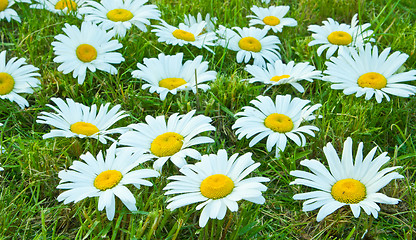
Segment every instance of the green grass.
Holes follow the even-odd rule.
[[[377,104],[375,100],[366,101],[330,88],[330,84],[322,81],[301,84],[306,88],[304,95],[285,85],[271,88],[265,94],[272,97],[278,94],[287,94],[324,105],[317,111],[324,117],[313,122],[320,130],[315,137],[309,137],[306,147],[297,147],[292,141],[279,159],[266,151],[264,141],[249,149],[247,139],[238,140],[231,127],[235,120],[234,114],[266,90],[266,86],[240,81],[250,76],[244,71],[244,64],[236,64],[234,52],[215,47],[215,55],[191,46],[172,46],[157,42],[157,37],[151,32],[144,33],[133,27],[121,41],[123,47],[120,51],[126,61],[117,66],[119,74],[111,75],[99,71],[93,74],[89,71],[84,85],[78,85],[75,79],[58,71],[51,44],[57,34],[61,34],[64,23],[80,25],[81,21],[73,16],[61,16],[42,10],[29,9],[28,4],[16,4],[15,8],[23,23],[0,21],[0,51],[7,50],[7,59],[14,56],[26,58],[28,63],[40,68],[42,88],[26,98],[31,106],[22,110],[14,103],[0,99],[0,121],[3,125],[0,142],[6,151],[0,157],[0,162],[5,170],[0,173],[0,239],[360,239],[366,232],[365,239],[416,239],[416,233],[416,175],[416,97],[404,98],[392,97],[391,101]],[[228,212],[223,221],[210,220],[205,228],[198,227],[199,211],[192,205],[172,211],[167,210],[163,188],[167,183],[167,177],[178,173],[177,168],[169,162],[160,178],[152,180],[154,186],[132,191],[136,196],[138,212],[130,212],[117,200],[115,220],[108,221],[104,212],[97,211],[97,199],[85,199],[76,204],[62,205],[56,199],[60,192],[56,187],[59,181],[58,172],[69,167],[80,155],[89,151],[94,155],[110,147],[92,139],[58,138],[43,140],[41,136],[49,131],[49,126],[37,124],[36,119],[41,111],[51,111],[46,105],[51,97],[70,98],[87,105],[107,103],[118,104],[131,115],[115,125],[121,126],[144,121],[145,116],[169,115],[178,112],[182,115],[193,109],[212,118],[216,131],[210,134],[215,143],[197,148],[202,154],[216,153],[218,149],[225,148],[229,154],[252,152],[254,160],[262,163],[254,175],[269,177],[265,194],[266,203],[260,206],[246,201],[239,201],[239,211],[235,213]],[[380,204],[381,210],[377,219],[362,212],[357,220],[348,208],[342,208],[318,223],[316,219],[317,210],[310,212],[302,212],[302,202],[293,200],[292,195],[311,189],[288,184],[295,179],[288,172],[297,169],[307,170],[298,163],[304,159],[319,159],[326,163],[322,148],[330,141],[341,154],[342,144],[349,137],[353,137],[355,149],[360,141],[364,142],[365,153],[375,146],[379,147],[378,154],[387,150],[391,159],[387,166],[403,166],[399,171],[406,178],[390,182],[381,192],[402,200],[398,205]],[[328,17],[348,24],[355,13],[359,13],[361,23],[370,22],[380,50],[389,46],[394,51],[401,51],[410,55],[404,66],[406,70],[416,68],[416,12],[416,4],[411,0],[380,0],[374,1],[288,0],[275,3],[290,6],[289,16],[298,20],[298,27],[286,27],[278,36],[282,42],[281,51],[283,61],[308,61],[321,71],[325,69],[324,58],[317,56],[315,47],[306,46],[312,38],[307,30],[308,25],[319,24]],[[198,91],[198,100],[192,92],[169,95],[164,102],[141,87],[143,82],[131,77],[131,73],[144,58],[156,57],[161,52],[168,54],[184,53],[186,60],[201,54],[210,64],[210,69],[218,72],[217,79],[207,92]],[[192,1],[153,0],[168,23],[175,25],[183,21],[183,14],[209,13],[218,18],[218,23],[230,27],[247,25],[251,5],[266,6],[258,0]]]

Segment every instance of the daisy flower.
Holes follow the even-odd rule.
[[[99,3],[94,1],[88,1],[86,7],[80,8],[80,13],[85,14],[85,21],[91,21],[97,24],[105,30],[113,29],[116,35],[122,37],[126,36],[126,30],[130,29],[132,25],[134,25],[144,32],[148,31],[146,25],[150,25],[150,19],[160,20],[160,12],[155,5],[144,5],[148,0],[103,0]]]
[[[253,27],[248,28],[244,27],[245,28],[234,27],[233,30],[220,26],[218,31],[217,31],[220,36],[218,44],[233,51],[237,51],[236,59],[238,63],[244,62],[248,63],[252,57],[255,62],[252,64],[262,67],[266,66],[265,59],[270,62],[274,62],[280,58],[279,47],[276,45],[281,43],[278,37],[273,35],[271,36],[266,36],[268,29],[261,29]]]
[[[167,178],[174,181],[167,184],[164,190],[168,190],[164,195],[180,194],[169,199],[167,208],[171,210],[191,204],[201,202],[196,208],[197,211],[203,208],[199,220],[199,226],[204,228],[209,218],[223,220],[228,208],[231,212],[235,212],[239,209],[237,202],[243,199],[258,204],[263,204],[265,200],[261,193],[268,189],[261,182],[268,182],[269,178],[260,177],[244,178],[261,165],[254,162],[251,157],[252,153],[247,153],[239,157],[237,153],[228,158],[227,153],[224,149],[220,149],[217,154],[203,155],[201,161],[193,165],[186,165],[179,171],[184,175],[178,175]]]
[[[81,20],[82,16],[78,11],[78,9],[82,7],[87,1],[88,0],[34,0],[35,4],[30,5],[30,8],[39,9],[44,9],[56,14],[63,15],[67,14],[69,15],[73,14],[74,15]]]
[[[101,143],[106,144],[108,140],[115,141],[110,137],[106,135],[110,134],[119,133],[123,133],[127,130],[124,128],[116,128],[108,130],[112,125],[121,119],[128,116],[124,111],[119,111],[121,105],[117,105],[109,110],[108,109],[110,104],[101,105],[97,114],[97,108],[95,104],[90,107],[84,105],[80,103],[75,102],[67,97],[66,102],[59,98],[50,98],[57,106],[57,107],[47,104],[51,108],[57,113],[41,112],[36,121],[38,123],[50,125],[58,129],[53,129],[47,134],[43,135],[43,139],[55,137],[76,137],[83,138],[87,137],[99,140]]]
[[[323,149],[324,153],[329,165],[329,171],[323,164],[316,160],[303,160],[300,164],[310,169],[313,173],[297,170],[289,172],[291,176],[299,177],[290,184],[298,184],[314,188],[319,190],[306,193],[297,194],[292,197],[296,200],[306,200],[303,204],[303,211],[311,211],[320,208],[317,217],[318,222],[344,205],[349,205],[355,218],[359,218],[361,207],[367,215],[372,214],[376,219],[380,208],[376,203],[392,204],[396,204],[401,200],[385,196],[387,195],[377,192],[382,188],[388,184],[391,180],[402,178],[404,176],[392,171],[400,167],[390,167],[380,171],[378,170],[390,160],[386,151],[373,160],[377,147],[373,148],[363,159],[363,143],[361,142],[358,147],[355,159],[353,161],[352,144],[352,139],[348,137],[345,142],[341,161],[331,143],[328,143]]]
[[[271,6],[268,8],[264,8],[253,6],[250,10],[256,15],[250,15],[246,17],[253,18],[249,22],[249,26],[258,25],[263,25],[265,29],[270,30],[276,33],[281,32],[284,26],[291,26],[289,27],[297,26],[297,21],[292,18],[284,18],[290,8],[289,6]]]
[[[328,17],[328,21],[323,21],[324,26],[312,25],[308,26],[309,31],[313,32],[312,36],[314,39],[307,45],[311,46],[316,45],[321,45],[317,50],[318,55],[321,55],[324,50],[328,49],[326,53],[326,58],[329,59],[338,49],[342,49],[346,47],[359,47],[363,45],[365,41],[369,41],[373,42],[376,41],[372,38],[368,38],[372,35],[373,31],[368,29],[371,25],[368,23],[361,25],[357,26],[358,22],[357,18],[358,14],[354,14],[351,25],[343,24],[345,23],[340,24],[332,19]]]
[[[6,64],[6,51],[2,51],[0,54],[0,99],[7,99],[18,104],[22,109],[30,105],[26,99],[19,95],[19,93],[27,93],[31,94],[34,92],[33,88],[39,87],[41,83],[36,77],[38,77],[41,75],[37,72],[39,69],[33,66],[26,63],[24,58],[20,58],[12,57]]]
[[[310,125],[299,126],[304,122],[313,120],[317,117],[311,114],[321,106],[321,104],[316,104],[312,106],[306,106],[311,102],[307,100],[296,98],[291,99],[291,95],[277,95],[274,103],[269,96],[258,96],[256,100],[250,101],[256,108],[248,106],[243,107],[244,111],[236,114],[236,116],[243,116],[237,120],[231,129],[237,129],[236,134],[240,140],[244,137],[249,138],[256,135],[249,143],[250,148],[267,136],[266,150],[270,152],[275,145],[276,147],[276,157],[279,157],[279,151],[284,151],[287,143],[288,137],[299,146],[303,146],[307,143],[304,134],[314,136],[314,131],[320,131],[317,127]]]
[[[139,157],[139,163],[143,160],[154,159],[153,169],[160,171],[167,160],[172,161],[179,168],[183,166],[187,163],[185,159],[186,156],[199,160],[201,156],[197,150],[190,148],[191,146],[208,143],[213,143],[214,140],[205,136],[196,137],[199,133],[210,131],[214,131],[215,127],[210,124],[211,118],[201,115],[194,116],[195,110],[184,115],[179,115],[176,113],[170,116],[166,123],[164,116],[159,116],[155,118],[151,116],[146,116],[145,123],[132,124],[127,127],[133,129],[121,135],[119,139],[119,144],[127,146],[121,150],[133,152]]]
[[[371,46],[369,43],[364,46],[360,46],[358,50],[351,48],[347,48],[340,53],[338,57],[332,57],[330,62],[326,62],[327,69],[323,72],[329,76],[323,77],[323,80],[332,82],[331,88],[339,90],[343,89],[343,93],[347,95],[355,93],[357,98],[365,94],[365,99],[368,100],[374,96],[379,104],[385,96],[388,102],[390,99],[389,94],[395,95],[401,97],[408,97],[416,93],[416,87],[411,85],[401,83],[416,80],[416,70],[397,73],[399,69],[404,63],[409,55],[397,51],[388,56],[391,49],[387,48],[379,54],[377,46]]]
[[[153,25],[154,29],[150,31],[153,31],[159,37],[158,42],[166,42],[167,44],[183,46],[183,45],[190,44],[201,49],[203,47],[209,51],[213,53],[213,51],[207,46],[213,46],[216,44],[213,42],[217,40],[216,34],[213,32],[203,32],[207,25],[205,21],[195,23],[189,26],[181,22],[177,28],[168,24],[163,20],[161,20],[161,25]]]
[[[149,186],[153,184],[143,178],[158,177],[159,173],[151,169],[131,170],[138,165],[131,161],[131,156],[127,153],[116,154],[116,143],[113,143],[106,153],[105,158],[100,150],[96,158],[89,152],[80,156],[83,161],[74,161],[72,166],[69,166],[70,170],[61,170],[58,175],[61,180],[57,188],[66,190],[59,195],[57,199],[59,202],[63,201],[65,205],[72,202],[76,203],[85,198],[90,197],[99,197],[98,204],[98,210],[101,211],[105,208],[107,217],[110,221],[114,218],[115,212],[115,196],[117,196],[130,211],[137,211],[135,197],[125,185],[132,184],[137,188],[140,188],[140,185]]]
[[[255,77],[247,80],[251,83],[257,82],[261,82],[264,84],[276,85],[289,84],[293,86],[297,90],[302,93],[304,92],[304,88],[297,81],[305,80],[313,83],[313,79],[321,79],[321,72],[316,70],[314,67],[305,62],[295,64],[295,62],[291,60],[288,64],[284,64],[281,60],[277,60],[274,64],[267,63],[267,68],[263,68],[258,66],[252,65],[246,65],[245,70]]]
[[[212,17],[211,19],[209,12],[208,15],[207,13],[204,21],[202,18],[202,17],[201,13],[198,13],[196,18],[190,14],[184,16],[184,24],[190,27],[191,26],[198,23],[205,21],[206,25],[204,29],[205,31],[210,32],[214,32],[215,30],[215,26],[217,19],[216,17]]]
[[[189,60],[182,64],[183,58],[183,53],[179,53],[175,55],[167,56],[162,53],[156,58],[146,58],[143,60],[144,64],[137,63],[138,70],[132,71],[132,77],[142,79],[147,82],[147,83],[142,86],[143,89],[149,88],[150,93],[156,92],[160,95],[160,99],[163,101],[168,93],[175,94],[179,91],[192,90],[195,94],[199,88],[205,91],[211,88],[205,83],[216,79],[216,71],[208,71],[208,61],[202,61],[202,56],[198,56],[193,60]]]
[[[119,40],[112,40],[113,34],[102,29],[90,22],[83,22],[80,29],[74,25],[70,25],[66,23],[63,30],[67,35],[60,34],[54,37],[57,41],[52,42],[53,49],[57,57],[53,58],[54,62],[62,64],[58,67],[58,71],[63,71],[64,75],[73,72],[73,78],[78,77],[78,84],[82,84],[85,80],[87,68],[94,73],[98,69],[113,74],[117,74],[117,69],[110,64],[118,64],[125,60],[120,53],[113,51],[122,48],[122,44],[117,41]]]
[[[24,2],[28,3],[31,1],[29,0],[22,0],[18,1],[12,0],[1,0],[0,3],[0,20],[2,19],[6,19],[9,23],[12,19],[20,22],[21,22],[21,20],[16,11],[11,8],[12,4],[13,6],[15,2]]]
[[[262,2],[267,4],[270,3],[270,0],[261,0]]]

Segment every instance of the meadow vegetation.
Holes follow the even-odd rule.
[[[367,101],[330,88],[330,83],[317,80],[312,83],[304,82],[305,92],[301,94],[287,84],[269,88],[261,84],[251,84],[242,80],[251,77],[244,70],[244,64],[235,63],[235,53],[219,46],[213,49],[215,54],[190,46],[173,46],[158,42],[154,33],[140,31],[134,27],[128,31],[127,36],[118,40],[124,45],[119,51],[126,60],[117,66],[119,74],[113,75],[100,71],[89,73],[83,85],[78,85],[75,79],[58,71],[51,43],[66,23],[80,25],[82,21],[73,16],[61,16],[44,10],[30,9],[28,4],[17,2],[17,11],[23,22],[0,21],[0,51],[7,50],[9,59],[13,56],[26,58],[28,63],[40,69],[42,87],[32,95],[26,95],[31,107],[20,109],[16,103],[1,99],[0,110],[0,121],[3,125],[0,142],[5,149],[0,159],[4,171],[0,173],[0,239],[362,239],[416,239],[416,166],[416,97],[404,98],[393,96],[391,100],[378,103],[373,99]],[[74,204],[65,205],[55,200],[61,191],[55,188],[59,184],[58,172],[69,167],[83,153],[90,152],[95,156],[99,151],[107,149],[111,143],[104,145],[94,139],[64,138],[42,139],[42,135],[50,131],[50,126],[35,123],[40,111],[49,111],[50,97],[69,98],[86,105],[111,103],[111,107],[119,103],[131,116],[118,121],[116,127],[144,121],[145,116],[170,115],[177,112],[183,114],[193,110],[212,118],[216,131],[209,134],[215,143],[196,148],[203,154],[213,153],[223,148],[230,154],[252,152],[254,160],[261,163],[254,175],[269,177],[268,190],[262,194],[267,199],[263,206],[244,201],[239,202],[239,210],[235,213],[228,212],[224,220],[210,220],[205,228],[198,227],[199,211],[192,205],[171,211],[166,209],[167,199],[162,189],[168,183],[167,176],[179,173],[177,167],[168,162],[161,177],[152,179],[153,186],[133,190],[139,211],[131,212],[118,200],[114,221],[108,221],[104,213],[97,210],[97,199],[89,198]],[[293,200],[292,195],[309,190],[305,187],[288,184],[295,179],[288,172],[298,169],[307,170],[298,163],[304,159],[319,159],[326,164],[322,148],[330,141],[340,154],[346,137],[353,138],[355,149],[359,141],[364,143],[365,154],[375,146],[379,147],[378,153],[387,152],[391,159],[387,166],[403,166],[397,171],[406,178],[390,182],[381,192],[402,201],[396,205],[380,204],[381,210],[377,219],[362,212],[360,218],[354,218],[349,208],[343,207],[320,222],[316,221],[317,210],[306,213],[302,211],[302,201]],[[319,25],[329,17],[339,22],[350,23],[352,16],[358,12],[360,23],[370,23],[379,49],[390,48],[410,55],[402,70],[416,69],[416,3],[412,0],[395,1],[391,0],[360,1],[338,0],[271,1],[277,5],[290,5],[288,16],[297,20],[298,26],[285,28],[278,36],[282,42],[280,51],[283,61],[309,62],[321,71],[325,69],[325,58],[316,54],[316,46],[308,47],[312,35],[306,30],[309,24]],[[313,137],[309,137],[305,148],[290,143],[278,159],[273,152],[267,152],[264,140],[250,149],[248,139],[238,140],[231,127],[237,118],[233,116],[258,95],[276,96],[277,94],[309,99],[312,104],[323,104],[317,112],[323,117],[311,122],[321,130]],[[131,73],[143,59],[155,57],[162,52],[170,56],[182,51],[186,60],[202,54],[211,69],[217,71],[217,80],[210,83],[211,89],[206,92],[181,92],[176,95],[170,95],[162,102],[159,97],[141,89],[143,82],[132,77]],[[161,12],[162,18],[170,24],[177,25],[184,20],[184,14],[208,13],[218,18],[217,25],[246,27],[252,5],[267,6],[258,0],[196,0],[192,1],[172,0],[150,0]]]

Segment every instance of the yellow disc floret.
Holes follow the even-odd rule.
[[[110,10],[107,14],[107,18],[112,21],[117,22],[122,22],[127,21],[133,18],[134,16],[131,11],[124,9],[112,9],[114,10]]]
[[[0,72],[0,95],[5,95],[10,93],[14,88],[15,82],[12,76],[9,74],[5,72]]]
[[[228,176],[221,174],[216,174],[210,176],[206,178],[201,182],[200,189],[201,194],[206,197],[212,199],[219,199],[224,197],[230,194],[232,191],[234,187],[234,183]]]
[[[172,32],[172,34],[175,38],[190,42],[196,41],[195,40],[195,35],[190,32],[185,31],[180,29],[176,29],[176,30]]]
[[[183,145],[183,142],[184,138],[180,134],[173,132],[167,132],[158,136],[152,141],[150,149],[153,154],[159,157],[162,157],[171,156],[180,151]]]
[[[343,179],[338,181],[332,186],[331,190],[331,194],[334,199],[340,202],[350,204],[355,204],[360,202],[366,198],[366,188],[364,184],[357,180],[349,178],[345,179]]]
[[[95,125],[85,122],[76,122],[70,126],[70,129],[73,133],[80,134],[88,136],[90,136],[100,131],[99,130]]]
[[[260,41],[253,37],[245,37],[241,39],[238,44],[240,48],[247,51],[256,52],[260,52],[262,48]]]
[[[8,0],[0,0],[0,12],[5,10],[7,8],[9,3]]]
[[[174,89],[187,83],[183,78],[166,78],[159,81],[159,86],[165,88],[169,89],[170,90]]]
[[[59,10],[63,10],[63,9],[67,8],[68,11],[75,11],[77,9],[77,5],[75,1],[69,0],[59,0],[55,5],[55,9]]]
[[[330,34],[329,34],[327,38],[329,42],[335,45],[349,45],[352,41],[352,37],[349,33],[342,31],[335,31]]]
[[[90,62],[96,59],[97,57],[97,51],[92,45],[86,44],[82,44],[78,46],[76,50],[76,55],[79,60],[83,62]]]
[[[97,176],[94,181],[94,186],[98,189],[102,191],[113,188],[114,187],[121,181],[122,177],[123,177],[121,172],[116,170],[107,170],[102,172],[98,175]]]
[[[277,82],[281,80],[282,79],[288,78],[291,76],[289,75],[283,75],[279,76],[275,76],[270,79],[270,81]]]
[[[387,84],[387,80],[383,75],[376,72],[369,72],[360,76],[357,82],[360,87],[367,88],[380,89],[384,88]]]
[[[273,113],[266,117],[266,119],[264,121],[264,125],[272,130],[276,132],[283,133],[290,132],[294,127],[293,121],[287,116],[283,114],[275,113]]]
[[[278,25],[280,23],[280,19],[274,16],[268,16],[264,18],[263,17],[263,22],[267,25],[274,26]]]

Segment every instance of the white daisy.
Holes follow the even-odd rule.
[[[177,28],[168,24],[164,20],[160,20],[162,25],[153,25],[154,29],[150,31],[154,32],[159,37],[158,42],[166,42],[167,44],[183,46],[183,45],[190,44],[201,49],[203,47],[213,53],[209,46],[213,46],[216,44],[213,42],[217,40],[216,34],[213,32],[203,32],[207,25],[208,24],[204,21],[197,23],[195,23],[189,26],[181,22]]]
[[[85,21],[91,21],[97,24],[105,30],[113,29],[115,31],[115,35],[122,37],[126,36],[126,30],[130,29],[133,24],[142,31],[146,32],[147,28],[146,25],[150,25],[150,19],[160,20],[160,12],[155,5],[144,5],[148,0],[103,0],[99,3],[94,1],[88,1],[86,7],[80,8],[80,13],[85,14]]]
[[[304,122],[313,120],[317,117],[311,114],[321,106],[321,104],[316,104],[312,106],[306,106],[311,102],[307,100],[296,98],[291,99],[291,95],[277,95],[274,103],[269,96],[258,96],[256,100],[249,101],[257,107],[255,108],[248,106],[243,107],[244,111],[236,114],[236,116],[243,116],[237,120],[231,129],[237,129],[238,140],[244,137],[249,138],[256,135],[249,143],[250,148],[267,136],[266,150],[270,152],[275,145],[276,147],[276,157],[279,157],[279,151],[284,151],[287,143],[288,138],[295,142],[299,146],[303,146],[307,143],[304,134],[315,136],[313,131],[320,131],[317,127],[310,125],[299,126]]]
[[[33,66],[26,63],[24,58],[20,58],[12,57],[6,64],[6,51],[2,51],[0,54],[0,99],[7,99],[18,104],[22,109],[30,105],[26,99],[19,95],[19,93],[27,93],[31,94],[34,92],[33,88],[39,87],[41,83],[36,77],[38,77],[41,75],[37,72],[39,69]]]
[[[274,64],[267,63],[267,68],[268,69],[253,65],[246,65],[245,70],[255,77],[254,78],[248,79],[250,83],[258,82],[262,82],[264,84],[276,85],[289,84],[302,93],[304,92],[304,88],[297,81],[305,80],[313,83],[313,79],[321,79],[321,72],[316,70],[314,66],[309,65],[309,63],[304,62],[295,64],[294,61],[290,61],[288,64],[284,64],[281,60],[277,60]]]
[[[78,9],[82,7],[87,1],[88,0],[34,0],[35,4],[30,5],[30,8],[39,9],[44,9],[56,14],[63,15],[67,14],[69,15],[73,14],[74,15],[81,20],[82,16],[78,11]]]
[[[401,83],[404,82],[416,80],[416,70],[397,73],[399,69],[404,63],[409,55],[397,51],[388,56],[390,52],[390,47],[379,54],[377,46],[371,46],[369,43],[364,46],[360,46],[358,50],[351,48],[347,48],[341,52],[338,57],[332,57],[330,62],[326,62],[327,69],[323,72],[329,76],[323,77],[323,80],[332,82],[331,88],[339,90],[343,89],[343,93],[347,95],[355,93],[357,98],[365,94],[365,99],[368,100],[375,96],[377,102],[380,103],[384,96],[389,102],[390,98],[388,94],[404,97],[408,97],[416,93],[416,86],[404,84]]]
[[[265,29],[269,30],[273,30],[276,34],[278,32],[282,32],[284,26],[291,26],[289,27],[297,26],[297,21],[292,18],[284,18],[290,8],[289,6],[271,6],[267,8],[263,8],[254,6],[250,10],[256,15],[250,15],[246,17],[253,18],[249,22],[249,26],[258,25],[263,25]]]
[[[107,136],[108,134],[123,133],[127,130],[124,128],[115,128],[108,130],[112,125],[121,119],[128,116],[124,111],[119,111],[121,105],[116,105],[108,111],[109,106],[110,104],[101,105],[97,114],[97,108],[95,104],[90,107],[84,105],[73,101],[72,99],[67,98],[66,102],[59,98],[50,98],[57,106],[57,108],[49,104],[46,105],[50,107],[57,113],[41,112],[36,121],[37,123],[48,124],[58,129],[52,129],[48,134],[43,135],[43,139],[55,137],[78,137],[82,138],[87,137],[96,139],[106,145],[107,140],[115,141],[111,137]]]
[[[57,63],[63,63],[58,67],[58,71],[63,71],[64,75],[73,72],[73,78],[78,77],[78,83],[81,84],[84,82],[87,68],[94,73],[98,69],[113,74],[117,74],[117,69],[110,64],[118,64],[125,60],[120,53],[113,51],[122,48],[122,44],[117,41],[119,40],[112,40],[113,34],[102,29],[90,22],[83,22],[80,29],[74,25],[70,25],[66,23],[63,30],[67,35],[60,34],[54,37],[57,41],[51,42],[56,56],[53,61]]]
[[[139,161],[151,159],[155,159],[153,166],[156,170],[160,171],[167,160],[171,160],[176,166],[181,167],[187,163],[185,159],[186,156],[196,159],[200,159],[201,155],[197,150],[190,148],[191,146],[208,143],[213,143],[214,139],[204,136],[195,137],[200,133],[210,131],[214,131],[215,127],[210,124],[211,118],[201,115],[194,116],[195,110],[183,115],[178,115],[178,113],[172,114],[166,122],[164,116],[159,116],[155,118],[147,115],[145,119],[146,123],[131,124],[127,126],[133,130],[125,133],[120,136],[119,141],[120,145],[127,146],[121,150],[133,152],[139,157]]]
[[[317,50],[318,55],[321,55],[324,50],[328,49],[326,53],[326,58],[329,59],[338,49],[342,49],[347,46],[352,47],[359,47],[363,45],[365,41],[369,41],[374,42],[375,40],[369,37],[372,35],[373,31],[368,29],[371,25],[368,23],[362,25],[358,25],[357,14],[352,17],[351,25],[343,24],[345,23],[340,24],[332,19],[328,17],[328,21],[323,21],[324,26],[312,25],[308,26],[309,31],[313,32],[312,36],[314,39],[307,45],[311,46],[316,45],[321,45]]]
[[[262,2],[267,4],[270,3],[270,0],[261,0]]]
[[[101,211],[105,208],[107,217],[110,221],[114,218],[115,212],[115,196],[117,196],[130,211],[137,211],[135,197],[125,185],[129,184],[133,184],[136,188],[140,188],[140,185],[149,186],[153,184],[143,178],[158,177],[159,173],[151,169],[131,170],[138,165],[131,161],[130,154],[126,153],[116,154],[116,143],[113,143],[106,153],[105,158],[100,150],[96,158],[89,152],[80,156],[84,162],[78,161],[74,161],[72,166],[68,167],[72,170],[61,170],[58,175],[61,180],[57,188],[66,190],[59,195],[57,201],[64,201],[64,205],[72,202],[76,203],[81,200],[88,197],[99,197],[98,204],[98,210]]]
[[[397,204],[400,200],[385,195],[377,192],[392,180],[402,178],[404,176],[392,171],[400,167],[390,167],[380,171],[378,170],[390,160],[386,151],[373,160],[377,147],[373,148],[363,160],[363,143],[361,142],[358,147],[354,163],[353,164],[352,141],[350,137],[345,141],[341,161],[331,143],[328,143],[323,149],[329,165],[329,171],[323,164],[316,160],[303,160],[300,164],[309,168],[313,173],[297,170],[289,172],[291,176],[299,177],[290,184],[299,184],[318,189],[319,190],[306,193],[297,194],[292,197],[296,200],[306,200],[303,204],[303,211],[311,211],[320,208],[317,217],[317,221],[320,221],[339,208],[345,205],[349,205],[355,217],[359,217],[361,207],[368,215],[372,214],[376,219],[380,208],[376,203],[393,204]]]
[[[235,212],[239,209],[237,202],[243,199],[258,204],[263,204],[265,200],[261,193],[268,189],[261,182],[268,182],[269,178],[260,177],[244,178],[261,165],[254,162],[251,157],[252,153],[247,153],[239,157],[237,153],[233,155],[228,159],[227,153],[224,149],[220,149],[217,154],[203,155],[200,162],[193,165],[186,165],[179,171],[185,175],[172,176],[167,179],[175,180],[167,184],[164,190],[168,190],[164,195],[177,194],[181,194],[169,199],[167,208],[171,210],[194,203],[202,202],[196,208],[197,211],[203,208],[199,220],[199,226],[204,228],[209,218],[223,220],[228,208],[231,212]]]
[[[208,32],[214,32],[215,30],[215,26],[217,19],[216,17],[212,17],[211,19],[209,12],[208,15],[207,13],[204,21],[202,18],[202,17],[201,13],[198,13],[196,18],[190,14],[184,16],[184,24],[190,27],[195,24],[205,21],[206,25],[204,30]]]
[[[1,19],[5,19],[9,22],[12,20],[17,20],[15,21],[21,22],[21,20],[16,11],[11,8],[13,6],[15,2],[28,2],[30,1],[22,0],[18,1],[12,0],[1,0],[0,3],[0,21]]]
[[[270,62],[274,62],[280,58],[279,47],[276,45],[281,43],[278,37],[273,35],[269,36],[265,36],[269,30],[252,27],[248,28],[244,27],[245,28],[234,27],[234,31],[223,26],[220,26],[217,32],[220,36],[218,44],[233,51],[237,51],[236,59],[238,63],[244,62],[248,63],[252,57],[255,62],[252,64],[262,67],[266,66],[265,59]]]
[[[179,53],[171,56],[167,56],[162,53],[156,58],[146,58],[143,60],[144,64],[137,63],[138,70],[132,71],[132,77],[142,79],[147,82],[147,83],[142,86],[143,89],[149,88],[150,93],[156,92],[160,95],[160,99],[163,101],[168,93],[175,94],[179,91],[192,90],[195,94],[199,88],[205,91],[211,88],[205,83],[216,79],[216,71],[208,71],[208,61],[202,61],[202,56],[198,56],[193,60],[189,60],[182,64],[183,57],[183,53]]]

